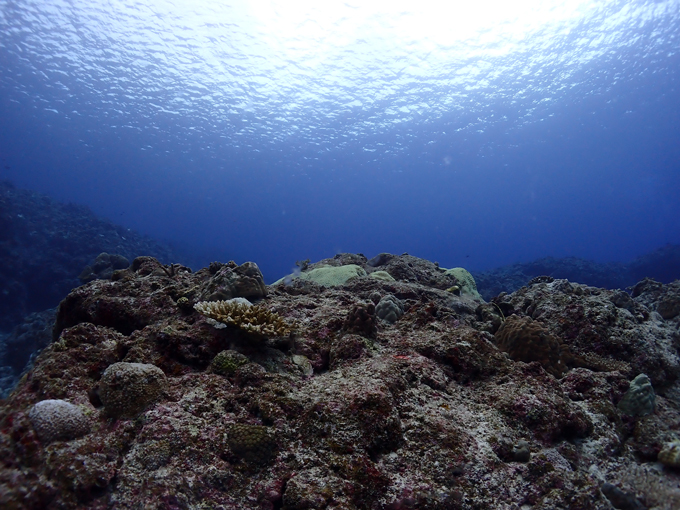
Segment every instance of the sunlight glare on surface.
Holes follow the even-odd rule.
[[[390,134],[391,130],[444,120],[449,130],[477,132],[498,120],[494,109],[501,105],[521,126],[550,116],[550,107],[579,89],[598,90],[635,71],[642,60],[629,49],[634,43],[640,55],[666,55],[674,45],[677,0],[526,0],[508,1],[373,0],[319,1],[303,0],[155,0],[151,2],[128,0],[116,4],[81,0],[28,0],[0,8],[0,46],[8,57],[0,87],[11,101],[72,118],[88,116],[115,129],[143,130],[176,144],[177,135],[168,126],[189,124],[193,127],[185,142],[212,148],[214,144],[195,142],[198,132],[209,138],[216,132],[235,146],[290,145],[292,140],[303,140],[322,150],[342,149],[349,141]],[[413,134],[407,130],[381,151],[392,154],[403,150]],[[592,71],[617,68],[614,74]],[[19,80],[28,73],[35,80]]]
[[[352,45],[367,44],[375,54],[379,52],[377,47],[397,58],[401,52],[426,52],[437,51],[444,57],[448,50],[461,52],[474,51],[500,56],[506,53],[538,31],[551,29],[563,32],[595,10],[595,3],[591,0],[563,1],[520,0],[515,2],[483,0],[477,2],[424,0],[419,2],[408,0],[377,0],[365,2],[318,2],[310,0],[255,0],[249,3],[250,12],[260,32],[275,52],[283,52],[286,58],[297,60],[312,52],[319,54],[325,53],[328,58]]]

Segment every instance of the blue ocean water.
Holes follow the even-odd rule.
[[[408,253],[452,266],[480,270],[544,256],[576,256],[601,261],[625,261],[668,243],[680,243],[680,2],[639,0],[478,2],[448,1],[248,1],[174,0],[105,2],[86,0],[0,0],[0,177],[61,200],[88,205],[96,214],[178,246],[197,266],[215,260],[256,261],[270,282],[290,272],[298,259],[319,260],[339,252]]]

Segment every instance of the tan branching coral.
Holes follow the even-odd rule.
[[[203,301],[195,304],[194,309],[203,315],[221,324],[235,326],[251,334],[266,337],[275,337],[288,336],[293,328],[276,313],[259,306],[253,305],[237,300],[227,300],[225,301]]]

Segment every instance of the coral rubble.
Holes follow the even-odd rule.
[[[72,291],[59,305],[51,342],[0,407],[0,507],[22,509],[221,508],[227,510],[376,509],[544,509],[679,508],[678,427],[680,420],[680,314],[674,314],[678,285],[644,281],[630,294],[544,277],[510,294],[501,294],[488,304],[468,289],[475,288],[466,271],[447,272],[437,264],[411,256],[382,254],[369,260],[362,255],[342,254],[322,262],[300,264],[301,273],[345,275],[338,279],[288,278],[266,288],[256,264],[217,263],[194,273],[180,265],[164,266],[151,257],[139,257],[127,268],[113,271],[110,281],[96,279]]]

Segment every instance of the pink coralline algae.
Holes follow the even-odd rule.
[[[680,508],[677,431],[680,420],[680,315],[675,313],[678,286],[645,281],[631,295],[548,278],[485,303],[471,295],[446,292],[461,282],[431,262],[407,255],[382,255],[369,261],[362,255],[342,254],[301,269],[354,264],[367,273],[332,288],[301,278],[266,287],[256,264],[216,263],[195,273],[180,265],[164,266],[148,256],[136,259],[129,268],[114,271],[110,280],[94,280],[72,291],[60,304],[52,341],[0,408],[0,507],[11,509],[193,509],[255,510],[548,509],[608,510],[622,501],[632,508]],[[193,305],[242,297],[296,328],[280,336],[274,328],[256,338],[234,323],[217,328]],[[386,296],[401,306],[385,321],[374,305]],[[631,394],[642,395],[644,412],[630,412]],[[637,374],[646,374],[644,384],[632,382]],[[395,279],[369,276],[382,270]]]

